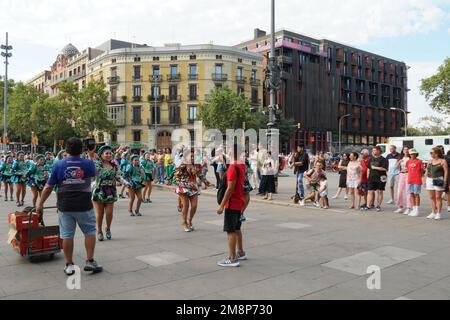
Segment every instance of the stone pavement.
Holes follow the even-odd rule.
[[[63,273],[64,259],[61,253],[52,261],[44,259],[33,263],[15,253],[6,242],[7,226],[7,213],[15,209],[12,202],[4,203],[1,197],[3,217],[0,221],[0,232],[4,239],[0,243],[0,299],[240,299],[450,299],[450,219],[438,222],[392,214],[392,205],[383,214],[347,211],[348,204],[343,200],[332,202],[332,210],[324,211],[310,207],[304,208],[289,206],[293,177],[280,178],[280,194],[274,198],[283,205],[268,205],[255,197],[247,213],[249,221],[244,224],[244,242],[249,259],[236,269],[222,269],[215,264],[226,255],[226,237],[222,230],[222,220],[215,212],[217,206],[211,192],[200,197],[199,208],[195,221],[196,232],[187,234],[182,231],[180,216],[176,209],[176,197],[171,190],[159,188],[154,192],[153,204],[144,204],[144,218],[130,218],[127,213],[127,200],[118,201],[113,227],[114,240],[97,244],[96,257],[104,267],[104,273],[95,275],[82,274],[81,289],[72,291],[66,288],[66,277]],[[381,267],[381,290],[367,289],[367,268],[372,265]],[[76,262],[82,265],[84,261],[83,241],[78,230],[75,250]],[[47,213],[47,224],[57,223],[56,212],[50,209]],[[50,206],[55,200],[53,196],[49,201]]]

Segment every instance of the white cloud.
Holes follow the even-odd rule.
[[[201,43],[212,41],[224,44],[232,44],[252,37],[253,27],[269,28],[269,0],[230,0],[226,1],[196,0],[135,0],[131,2],[120,0],[84,0],[72,1],[50,0],[0,0],[2,15],[0,22],[0,30],[9,30],[14,37],[40,45],[60,47],[70,41],[79,47],[94,46],[111,37],[132,40],[134,35],[137,42],[160,45],[166,42]],[[354,0],[288,1],[277,1],[277,25],[298,31],[308,35],[338,39],[348,39],[350,34],[352,44],[364,43],[375,37],[388,36],[392,37],[430,32],[439,29],[447,14],[441,5],[450,3],[450,0],[385,0],[371,1]]]
[[[411,90],[408,97],[408,101],[409,111],[413,113],[410,116],[410,121],[411,125],[418,122],[418,119],[425,116],[433,115],[438,116],[443,116],[438,113],[433,111],[425,99],[420,93],[420,89],[421,79],[429,77],[436,73],[438,68],[442,63],[442,61],[431,61],[429,62],[411,62],[407,64],[411,66],[411,68],[408,73],[409,79],[409,87]]]

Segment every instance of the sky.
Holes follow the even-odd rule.
[[[39,0],[0,0],[0,42],[4,43],[5,31],[9,31],[10,43],[14,48],[10,68],[10,77],[16,80],[24,81],[50,66],[61,49],[69,42],[74,44],[80,51],[90,46],[94,47],[111,38],[157,46],[167,43],[197,44],[208,43],[232,45],[251,39],[255,28],[270,30],[270,0],[167,0],[163,1],[149,0],[124,1],[120,0]],[[276,29],[288,29],[308,36],[333,40],[405,62],[411,67],[409,71],[409,86],[411,90],[409,97],[410,123],[416,122],[419,118],[433,113],[419,91],[420,79],[431,76],[450,54],[450,0],[325,0],[317,1],[295,0],[276,0]]]

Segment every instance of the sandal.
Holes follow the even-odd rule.
[[[129,212],[131,217],[135,217],[136,216],[134,212],[131,211]]]
[[[136,212],[135,215],[139,217],[140,217],[144,216],[139,212]]]
[[[110,230],[106,230],[106,236],[107,240],[111,240],[112,239],[112,235]]]
[[[101,231],[97,233],[97,239],[99,242],[103,242],[104,240],[104,236],[102,232]]]

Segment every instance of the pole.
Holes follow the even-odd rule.
[[[160,92],[159,91],[157,96],[156,91],[156,86],[157,84],[156,77],[157,76],[153,75],[154,85],[154,93],[153,91],[154,97],[154,111],[152,116],[154,117],[154,125],[155,127],[154,132],[155,130],[154,137],[154,149],[157,149],[158,145],[157,144],[157,100],[159,96]]]
[[[271,150],[272,144],[272,129],[275,125],[275,116],[274,111],[276,103],[276,86],[275,82],[276,74],[275,76],[276,68],[275,43],[276,39],[275,38],[275,0],[271,0],[271,41],[270,62],[269,60],[270,66],[270,99],[269,112],[268,135],[268,142],[269,150]]]
[[[5,58],[5,67],[4,88],[4,124],[3,145],[3,150],[6,151],[7,149],[7,134],[8,130],[7,126],[8,122],[7,118],[7,114],[8,92],[8,63],[9,65],[8,58],[11,56],[8,52],[10,49],[8,41],[8,32],[6,32],[6,45],[1,47],[4,48],[6,53],[2,54]]]

